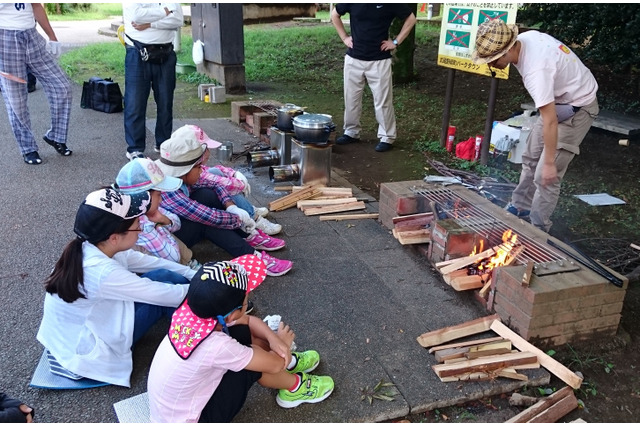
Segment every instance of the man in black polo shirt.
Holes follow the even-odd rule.
[[[347,144],[359,140],[361,128],[360,119],[362,108],[362,98],[365,82],[369,84],[374,100],[375,113],[378,124],[378,137],[380,141],[374,149],[379,152],[385,152],[390,150],[397,134],[392,89],[391,52],[407,38],[417,19],[406,4],[387,4],[337,4],[331,12],[331,20],[344,44],[349,48],[345,56],[344,69],[344,98],[345,102],[344,125],[344,134],[336,140],[336,144]],[[389,39],[389,28],[395,17],[404,20],[403,27],[395,39]],[[340,18],[349,12],[351,35],[348,35]]]

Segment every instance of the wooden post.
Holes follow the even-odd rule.
[[[493,120],[498,88],[498,79],[492,76],[487,111],[482,147],[481,145],[481,152],[480,163],[485,166],[488,163],[490,142],[493,125]]]
[[[441,131],[440,143],[441,147],[446,147],[447,135],[450,120],[450,116],[452,100],[454,84],[455,76],[455,69],[449,68],[447,76],[447,84],[445,98],[445,102],[443,110],[442,130]]]

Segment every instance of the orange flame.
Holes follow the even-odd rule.
[[[488,259],[478,262],[477,269],[485,273],[505,264],[508,256],[516,245],[518,236],[509,229],[503,233],[502,238],[503,243],[496,249],[496,253]],[[482,248],[482,240],[479,248],[476,252],[476,246],[473,250],[471,256],[483,251]]]

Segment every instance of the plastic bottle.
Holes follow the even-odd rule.
[[[456,128],[455,126],[449,126],[447,135],[446,148],[447,152],[452,152],[454,144]]]
[[[483,140],[483,136],[481,135],[476,135],[475,146],[475,161],[479,160],[480,156],[480,153]]]
[[[210,102],[210,97],[209,93],[206,93],[204,97],[204,102],[208,102],[206,103]]]

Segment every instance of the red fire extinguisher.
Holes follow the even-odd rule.
[[[447,136],[446,146],[446,150],[449,152],[453,152],[454,143],[456,128],[455,126],[449,126]]]
[[[476,136],[475,145],[475,161],[479,160],[480,158],[481,148],[483,140],[483,136],[482,135],[478,135]]]

